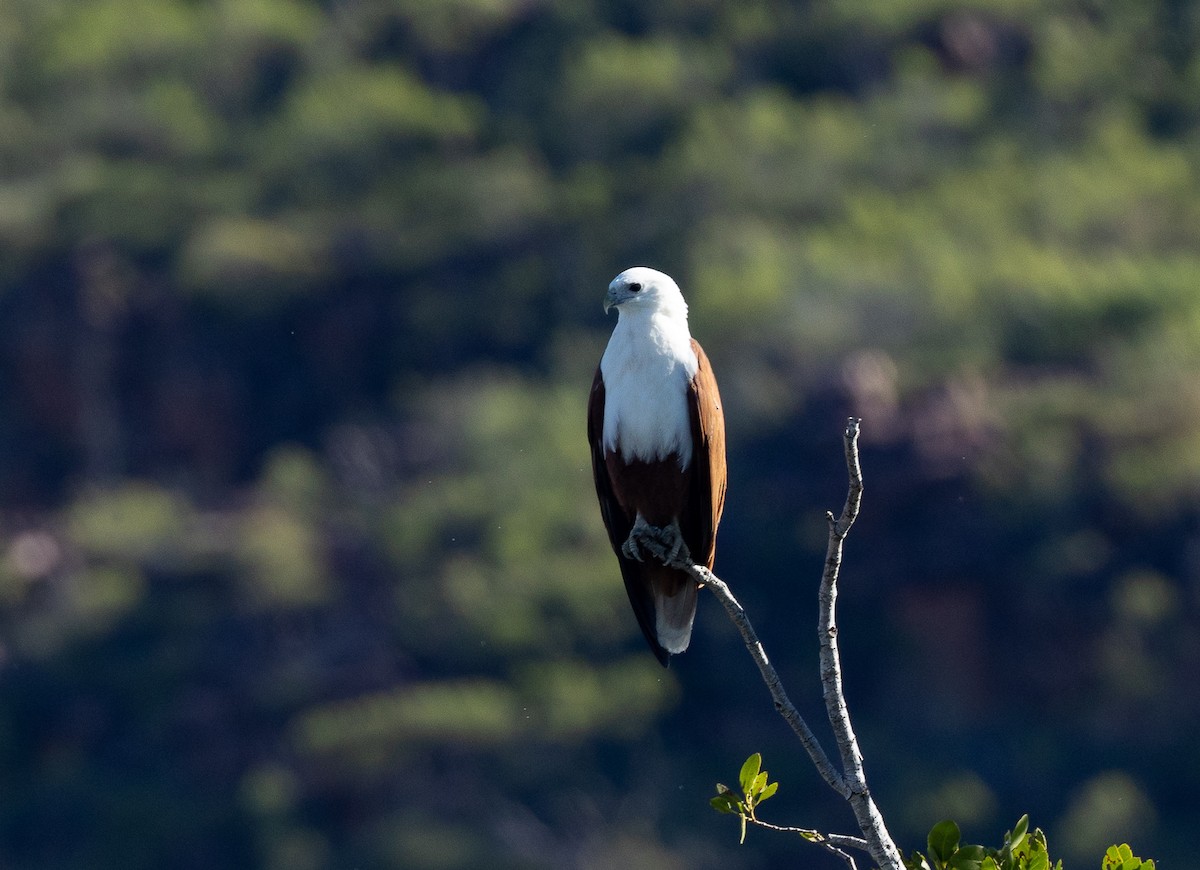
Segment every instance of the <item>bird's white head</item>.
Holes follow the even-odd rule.
[[[661,313],[686,319],[687,305],[677,284],[671,277],[659,271],[646,267],[634,267],[624,271],[615,277],[609,285],[605,298],[604,307],[606,312],[612,307],[617,307],[619,313],[645,312],[651,314]]]

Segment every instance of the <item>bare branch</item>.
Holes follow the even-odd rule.
[[[847,499],[840,518],[835,520],[831,512],[827,514],[829,532],[825,565],[818,597],[820,609],[819,623],[820,663],[825,706],[838,746],[848,793],[843,793],[850,803],[860,827],[869,844],[871,857],[883,868],[901,868],[903,864],[901,856],[867,787],[862,755],[852,725],[843,690],[835,610],[844,539],[858,514],[863,486],[857,446],[859,419],[849,418],[843,437],[849,484]]]
[[[708,587],[721,603],[742,637],[746,647],[757,665],[774,701],[776,709],[796,734],[822,777],[833,789],[848,800],[851,793],[845,780],[834,766],[808,725],[789,698],[777,673],[767,656],[747,615],[726,584],[703,566],[690,564],[679,566],[689,571],[697,581]]]
[[[839,846],[864,847],[876,864],[885,870],[903,870],[902,858],[867,787],[862,757],[851,722],[843,691],[835,612],[843,542],[859,513],[863,484],[857,444],[860,420],[849,417],[843,439],[849,482],[846,502],[839,518],[827,513],[829,534],[824,569],[819,591],[820,670],[825,706],[836,739],[843,770],[838,771],[802,716],[790,700],[775,669],[770,662],[743,608],[723,581],[707,569],[684,558],[671,558],[660,543],[649,538],[638,542],[665,563],[689,572],[697,582],[709,588],[721,603],[741,635],[774,700],[775,707],[796,734],[825,782],[850,803],[865,839],[847,838],[840,844],[831,840],[824,845],[846,858],[853,869],[855,863]],[[766,828],[772,826],[753,820]]]
[[[847,419],[847,424],[843,434],[843,445],[849,480],[847,499],[834,530],[839,539],[844,539],[859,513],[863,488],[863,480],[857,445],[860,419],[851,417]]]

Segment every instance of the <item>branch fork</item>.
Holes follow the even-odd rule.
[[[840,515],[835,518],[832,512],[827,512],[828,536],[827,550],[819,592],[819,619],[820,671],[826,710],[837,743],[840,768],[835,766],[787,694],[746,613],[725,582],[704,567],[676,558],[668,563],[690,573],[697,583],[708,588],[719,599],[741,636],[773,698],[775,708],[793,730],[826,784],[850,803],[864,839],[832,834],[825,838],[826,846],[840,846],[865,850],[881,870],[904,870],[903,860],[868,789],[862,757],[844,696],[835,612],[838,579],[842,560],[842,544],[859,513],[863,484],[858,452],[859,419],[850,417],[844,430],[843,445],[849,480],[847,499]],[[851,856],[835,848],[852,869],[855,865]],[[782,828],[753,820],[759,825],[798,832],[802,829]],[[665,562],[670,553],[654,553]]]

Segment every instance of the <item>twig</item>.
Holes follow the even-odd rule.
[[[845,849],[853,849],[869,853],[869,844],[863,839],[846,835],[836,834],[824,834],[819,831],[792,826],[785,826],[773,824],[750,816],[747,820],[754,825],[778,832],[798,834],[809,842],[816,844],[837,855],[846,861],[850,870],[857,870],[857,865],[853,857]]]

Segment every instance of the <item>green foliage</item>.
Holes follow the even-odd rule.
[[[241,526],[241,535],[237,545],[238,558],[242,562],[247,584],[244,596],[257,607],[297,607],[310,606],[325,600],[329,592],[317,530],[311,522],[289,510],[270,506],[261,506],[249,511]]]
[[[292,158],[313,163],[343,159],[362,160],[367,142],[374,148],[441,140],[449,141],[468,140],[476,132],[478,109],[467,100],[435,92],[406,70],[375,67],[339,70],[335,75],[323,75],[298,87],[283,108],[282,123],[290,136],[301,132],[301,138],[291,140]]]
[[[185,500],[153,484],[130,481],[117,490],[102,490],[89,493],[74,504],[69,514],[69,533],[73,543],[94,557],[112,559],[145,560],[173,548],[190,519],[190,510]]]
[[[1020,818],[1012,830],[1005,833],[1002,846],[998,849],[962,843],[958,825],[950,820],[940,822],[933,827],[928,835],[927,856],[914,851],[904,863],[909,870],[1063,870],[1063,862],[1050,860],[1045,834],[1039,828],[1029,832],[1029,820],[1027,815]],[[1110,846],[1103,859],[1102,870],[1154,870],[1154,861],[1136,858],[1128,845]]]
[[[1126,843],[1118,846],[1112,846],[1107,850],[1102,863],[1102,870],[1155,870],[1155,862],[1151,860],[1143,860],[1133,855],[1131,848]]]
[[[521,725],[520,706],[514,693],[503,684],[476,680],[423,686],[413,686],[383,696],[359,698],[339,704],[327,705],[301,718],[296,724],[295,744],[304,752],[334,754],[350,760],[364,757],[375,762],[388,756],[383,750],[387,747],[414,749],[419,746],[450,740],[465,745],[501,742],[511,737]]]
[[[1061,862],[1051,866],[1047,853],[1045,837],[1041,830],[1028,831],[1028,816],[1022,816],[1012,831],[1006,832],[1001,849],[990,849],[978,845],[962,844],[959,826],[951,820],[941,821],[931,829],[927,840],[928,856],[913,852],[905,864],[912,870],[1062,870]]]
[[[939,822],[928,832],[926,853],[914,851],[903,861],[907,870],[1063,870],[1063,861],[1052,861],[1049,855],[1046,836],[1040,828],[1029,831],[1029,815],[1023,815],[1011,830],[1005,832],[1000,848],[964,843],[959,825],[951,819]],[[744,763],[738,775],[739,790],[734,790],[721,783],[716,784],[716,795],[709,799],[710,806],[719,813],[738,816],[740,824],[740,843],[745,843],[747,824],[762,824],[756,814],[756,807],[776,793],[779,782],[768,783],[767,772],[761,769],[761,754],[755,752]],[[1154,862],[1134,857],[1129,845],[1111,846],[1104,855],[1102,870],[1154,870]],[[827,839],[818,832],[800,828],[767,825],[775,830],[798,833],[811,842],[824,843]]]
[[[747,821],[756,821],[756,809],[761,803],[774,795],[778,788],[778,782],[768,783],[767,771],[761,769],[761,755],[755,752],[744,763],[739,773],[739,781],[740,794],[721,783],[716,784],[717,795],[710,799],[710,805],[720,813],[738,815],[741,827],[740,842],[745,843]]]

